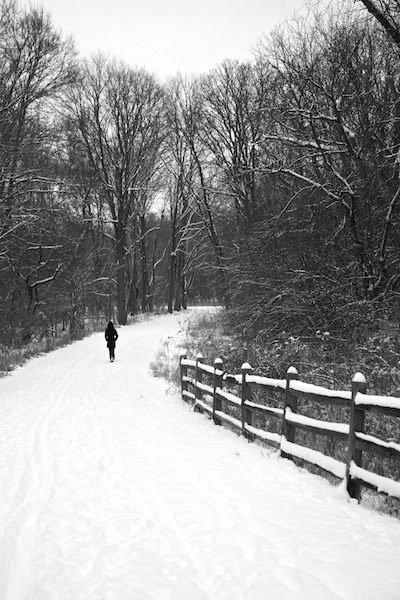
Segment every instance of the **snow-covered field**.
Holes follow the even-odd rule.
[[[166,394],[167,382],[151,377],[148,368],[162,338],[175,335],[184,316],[170,314],[119,329],[115,363],[109,363],[102,334],[97,334],[28,363],[0,382],[0,600],[294,600],[400,600],[400,522],[353,504],[328,482],[299,469],[257,445],[253,445],[195,413],[175,395]]]

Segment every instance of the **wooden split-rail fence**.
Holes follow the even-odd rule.
[[[249,363],[243,364],[239,374],[225,373],[222,359],[216,359],[213,366],[204,364],[202,355],[198,354],[195,361],[188,359],[185,353],[180,356],[180,374],[182,398],[193,405],[195,409],[207,413],[217,425],[226,424],[250,440],[259,440],[277,449],[283,458],[299,459],[309,464],[314,465],[344,481],[350,496],[359,500],[362,486],[393,497],[400,499],[400,482],[383,475],[378,475],[364,468],[362,462],[363,451],[367,451],[379,457],[400,459],[400,440],[383,440],[365,431],[366,413],[374,413],[400,419],[400,398],[366,395],[367,382],[361,373],[357,373],[352,380],[351,391],[332,390],[299,381],[296,369],[290,366],[285,379],[274,379],[255,375]],[[343,462],[318,450],[299,444],[296,435],[299,430],[340,440],[347,445],[347,461]],[[301,404],[304,400],[328,406],[347,408],[350,415],[348,423],[341,423],[311,418],[301,414]],[[259,423],[278,420],[277,432],[269,431]],[[266,393],[278,398],[280,406],[268,401]],[[264,398],[264,404],[257,401],[258,397]],[[265,419],[255,419],[262,414]]]

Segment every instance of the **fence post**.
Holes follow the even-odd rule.
[[[247,377],[253,370],[249,363],[243,363],[241,369],[242,378],[241,393],[241,411],[242,431],[242,435],[247,436],[246,427],[246,423],[251,424],[251,412],[246,408],[245,404],[246,400],[252,400],[252,391],[249,385],[246,380]]]
[[[183,380],[185,379],[183,378],[187,376],[187,367],[182,364],[183,360],[187,359],[187,355],[186,351],[181,351],[180,354],[180,375],[181,389],[181,393],[182,399],[186,400],[185,399],[185,397],[184,392],[187,391],[187,382]]]
[[[361,373],[356,373],[353,378],[352,383],[352,389],[350,411],[350,420],[348,446],[348,451],[346,469],[346,474],[347,490],[350,496],[360,501],[361,485],[359,482],[352,479],[350,472],[351,461],[361,467],[362,465],[362,451],[356,447],[356,432],[364,432],[365,411],[359,409],[355,403],[355,398],[358,392],[366,393],[367,386],[365,376]]]
[[[203,374],[200,370],[198,366],[199,364],[203,363],[203,356],[200,352],[196,356],[196,361],[195,382],[195,404],[197,400],[201,399],[202,395],[202,392],[197,386],[198,383],[202,383]]]
[[[298,379],[298,373],[296,369],[292,366],[287,370],[286,379],[286,385],[284,402],[282,422],[282,434],[281,441],[285,438],[289,442],[295,443],[295,427],[286,421],[286,409],[290,408],[293,413],[297,413],[297,399],[290,391],[290,381]],[[286,458],[290,458],[292,457],[281,450],[281,457]]]
[[[221,425],[221,420],[215,415],[216,411],[221,411],[222,407],[221,399],[217,397],[216,393],[216,389],[222,387],[222,374],[217,376],[217,370],[223,371],[223,362],[221,358],[216,358],[214,362],[213,390],[213,420],[216,425]]]

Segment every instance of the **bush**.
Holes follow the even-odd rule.
[[[150,369],[154,376],[165,378],[177,388],[180,388],[180,383],[179,362],[182,351],[185,350],[189,358],[195,358],[198,353],[202,353],[205,359],[205,362],[214,360],[216,351],[221,345],[221,341],[223,337],[220,321],[220,309],[212,308],[195,312],[191,316],[190,320],[184,320],[181,326],[181,329],[176,337],[170,337],[162,341],[154,359],[150,364]]]

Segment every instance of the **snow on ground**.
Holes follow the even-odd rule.
[[[154,357],[160,340],[177,333],[182,316],[170,315],[120,328],[114,365],[108,362],[103,334],[97,334],[28,363],[0,382],[0,600],[332,600],[400,600],[400,523],[390,517],[379,515],[350,502],[328,482],[299,469],[257,445],[253,445],[190,410],[177,395],[166,394],[167,382],[151,377],[147,366]]]

